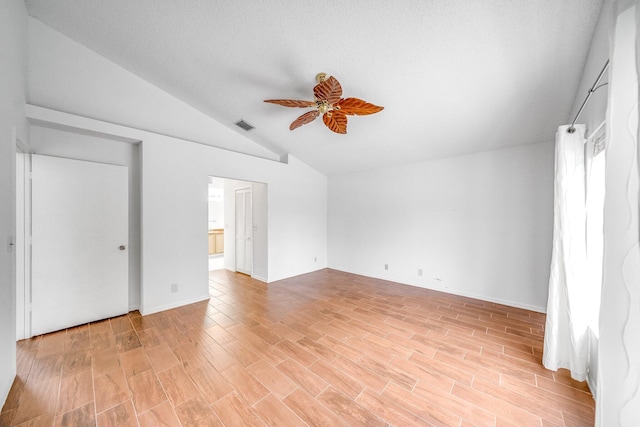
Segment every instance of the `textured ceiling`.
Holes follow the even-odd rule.
[[[248,1],[166,0],[26,0],[30,15],[229,127],[241,118],[257,127],[243,135],[278,154],[290,153],[327,175],[552,140],[557,126],[570,120],[576,91],[602,0],[430,0],[328,0],[320,2],[293,0]],[[349,117],[348,135],[332,134],[319,120],[290,132],[289,123],[306,110],[287,108],[261,102],[273,98],[311,99],[316,73],[323,71],[341,81],[345,97],[358,97],[386,108],[373,116]]]

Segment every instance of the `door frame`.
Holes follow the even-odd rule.
[[[212,202],[209,198],[211,189],[215,181],[216,188],[222,191],[222,200],[217,202],[223,204],[221,208],[223,217],[225,212],[225,190],[224,186],[227,179],[213,176],[208,176],[208,194],[209,194],[207,206],[207,229],[208,233],[212,229],[210,221],[211,215],[211,204]],[[228,228],[226,225],[226,219],[213,228],[223,230],[223,251],[213,255],[222,260],[222,267],[224,270],[224,265],[226,254],[224,253],[230,249],[225,247],[224,246],[224,234],[228,233]],[[212,238],[208,234],[208,239]],[[209,258],[212,254],[208,254]]]
[[[254,251],[253,238],[253,190],[252,186],[246,186],[244,187],[239,187],[234,189],[234,220],[235,224],[234,231],[234,267],[235,271],[240,273],[247,274],[253,278]],[[250,193],[251,205],[251,223],[249,227],[249,233],[248,240],[250,241],[251,249],[251,259],[250,268],[248,269],[249,273],[245,273],[244,271],[239,271],[237,267],[238,265],[237,246],[237,236],[238,228],[236,211],[236,203],[237,195],[238,191],[242,191]]]
[[[31,323],[31,302],[32,298],[31,279],[31,150],[17,137],[15,141],[16,149],[16,240],[15,244],[16,252],[16,340],[32,338]]]
[[[235,217],[235,189],[251,188],[252,218],[252,268],[251,277],[264,283],[268,283],[268,194],[269,183],[239,178],[227,177],[215,174],[208,174],[208,184],[212,178],[224,181],[224,229],[225,241],[224,268],[229,271],[236,272],[236,264]]]

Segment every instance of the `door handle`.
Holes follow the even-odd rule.
[[[123,251],[126,249],[126,246],[124,245],[120,245],[119,248],[122,252]]]

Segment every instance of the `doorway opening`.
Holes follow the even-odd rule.
[[[209,270],[210,274],[223,269],[235,272],[240,272],[267,283],[268,264],[267,259],[268,244],[267,225],[267,184],[256,182],[211,176],[208,178],[209,186],[208,208]]]
[[[208,241],[209,271],[220,270],[224,268],[224,232],[225,226],[224,215],[225,211],[224,206],[224,178],[209,177],[208,194]]]

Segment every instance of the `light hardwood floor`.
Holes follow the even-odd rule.
[[[0,415],[1,426],[221,426],[266,425],[270,426],[345,425],[382,426],[591,426],[594,418],[594,401],[585,384],[573,381],[566,371],[552,372],[541,367],[544,314],[325,269],[267,285],[243,275],[221,270],[210,273],[211,300],[143,317],[138,312],[18,342],[18,375]]]

